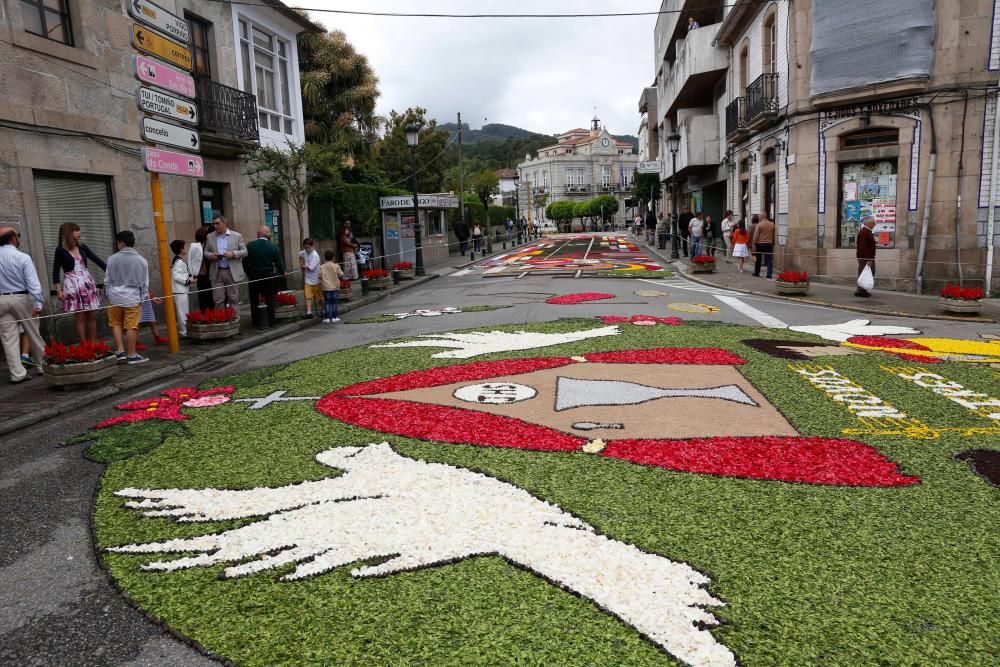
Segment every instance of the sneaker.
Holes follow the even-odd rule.
[[[127,364],[137,364],[146,362],[149,360],[148,358],[138,354],[126,358]]]
[[[322,321],[322,323],[330,323],[331,321],[330,319],[326,318],[325,317]]]
[[[117,351],[113,354],[120,360],[124,360],[128,357],[127,356],[126,352],[122,351]]]
[[[26,369],[31,368],[35,366],[35,362],[31,359],[30,355],[21,354],[21,363]]]
[[[338,323],[341,321],[340,318],[333,318],[328,321],[331,323]]]

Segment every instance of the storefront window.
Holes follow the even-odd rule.
[[[856,240],[862,221],[869,217],[875,220],[874,235],[879,248],[895,248],[897,176],[897,161],[893,159],[840,164],[840,206],[838,222],[838,248],[852,248],[856,246]]]

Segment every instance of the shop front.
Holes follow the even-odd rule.
[[[413,196],[380,197],[380,204],[385,262],[387,268],[399,262],[408,262],[416,265],[415,238],[415,226],[413,200]],[[421,194],[418,198],[419,207],[418,212],[422,243],[422,252],[425,268],[446,262],[449,256],[448,236],[446,218],[447,209],[458,209],[458,198],[449,195]]]

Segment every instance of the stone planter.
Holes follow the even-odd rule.
[[[91,362],[66,364],[52,364],[44,363],[42,368],[45,382],[51,386],[63,389],[69,389],[105,380],[117,371],[118,357],[112,355]]]
[[[982,300],[976,300],[956,299],[941,297],[939,301],[940,307],[946,312],[958,314],[969,314],[974,315],[981,313],[982,304]]]
[[[187,337],[191,340],[208,340],[228,338],[234,336],[239,333],[239,320],[235,319],[227,322],[216,324],[204,324],[188,322],[187,329]]]
[[[341,287],[339,291],[339,301],[343,302],[346,301],[350,301],[354,300],[353,287]]]
[[[274,316],[275,321],[283,321],[297,318],[299,315],[298,303],[294,305],[279,305],[275,307]]]
[[[409,269],[393,269],[399,272],[400,280],[411,280],[415,279],[415,271],[414,267]]]
[[[391,279],[389,275],[384,277],[372,278],[368,279],[369,285],[369,289],[376,290],[388,290],[391,284]]]
[[[716,269],[715,263],[701,264],[695,264],[693,263],[690,265],[691,269],[691,273],[714,273]]]
[[[788,282],[777,280],[776,285],[777,293],[780,295],[806,295],[808,292],[810,282]]]

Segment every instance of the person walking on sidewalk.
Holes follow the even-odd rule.
[[[209,273],[209,263],[204,257],[204,248],[210,228],[206,225],[201,225],[195,234],[195,242],[190,245],[187,254],[187,260],[190,273],[196,277],[198,308],[202,310],[212,309],[214,303],[212,284]]]
[[[338,315],[340,281],[344,276],[342,269],[334,260],[336,255],[332,250],[326,250],[324,254],[325,261],[320,268],[320,284],[323,296],[323,323],[336,323],[340,322]]]
[[[457,240],[461,256],[465,256],[468,246],[469,232],[468,225],[462,219],[456,221],[452,226],[454,232]]]
[[[148,262],[134,249],[135,239],[133,232],[127,230],[117,233],[116,239],[117,252],[108,258],[105,276],[105,291],[111,305],[108,311],[108,319],[112,329],[116,347],[116,355],[130,364],[142,363],[149,360],[136,352],[136,346],[140,316],[140,304],[149,298]]]
[[[350,219],[346,220],[343,225],[341,232],[338,239],[342,260],[342,267],[346,280],[358,280],[359,276],[357,258],[355,254],[357,247],[357,241],[353,233]]]
[[[310,320],[313,316],[314,300],[322,302],[322,291],[320,285],[320,258],[314,247],[314,241],[310,238],[306,238],[303,242],[303,250],[298,253],[299,266],[304,278],[304,298],[307,312],[301,318]]]
[[[645,239],[646,243],[651,244],[655,242],[655,232],[657,224],[657,220],[652,210],[647,210],[644,226],[645,226]]]
[[[688,206],[682,206],[680,215],[678,219],[678,230],[680,237],[681,245],[684,257],[688,257],[689,245],[690,224],[694,217]]]
[[[657,248],[662,250],[666,248],[668,233],[667,223],[663,212],[662,211],[657,214],[656,234],[657,240]]]
[[[704,231],[704,225],[703,214],[699,212],[696,217],[691,218],[688,227],[688,232],[690,239],[690,249],[692,258],[701,255],[701,247]]]
[[[858,276],[860,277],[866,266],[870,267],[873,278],[875,274],[876,243],[873,232],[875,221],[873,217],[865,217],[862,222],[863,226],[859,231],[856,242],[856,257],[858,260]],[[871,293],[859,285],[854,295],[860,297],[870,297]]]
[[[70,222],[61,225],[59,229],[59,243],[55,251],[52,276],[57,298],[62,302],[64,312],[73,313],[75,326],[79,341],[97,339],[97,328],[96,313],[100,306],[100,297],[95,281],[88,269],[88,260],[104,270],[106,265],[88,246],[80,243],[81,229],[78,224]],[[65,275],[60,282],[60,273]]]
[[[773,268],[773,251],[775,239],[775,224],[769,220],[766,213],[762,213],[752,235],[751,242],[755,253],[754,276],[759,278],[762,262],[766,267],[768,279],[772,278]]]
[[[731,263],[729,256],[729,247],[726,240],[731,237],[734,224],[733,219],[733,211],[727,210],[719,224],[719,240],[720,248],[726,258],[726,264]]]
[[[213,288],[213,300],[216,308],[222,308],[227,302],[239,318],[239,284],[247,281],[242,263],[247,254],[246,246],[240,233],[229,229],[227,219],[220,215],[213,219],[214,231],[207,236],[204,256],[212,263],[210,267],[210,277]]]
[[[247,258],[244,263],[245,271],[247,275],[252,325],[258,328],[262,326],[259,309],[260,298],[264,299],[268,325],[273,327],[278,279],[285,275],[285,269],[280,251],[276,245],[270,241],[272,232],[268,226],[264,225],[258,228],[255,240],[247,244]]]
[[[745,258],[749,256],[749,234],[744,220],[740,220],[734,228],[732,233],[733,253],[733,257],[737,258],[738,264],[738,272],[744,273],[744,266]]]
[[[19,322],[28,339],[36,367],[41,370],[45,344],[39,332],[37,318],[44,308],[44,297],[35,267],[28,255],[18,250],[19,234],[10,226],[0,227],[0,341],[3,347],[11,384],[18,384],[29,379],[28,372],[22,363],[20,334],[18,328]]]
[[[472,232],[473,245],[473,249],[475,253],[481,253],[483,233],[480,225],[478,222],[474,224]]]
[[[173,298],[177,321],[178,334],[185,338],[187,334],[187,317],[189,310],[189,294],[190,286],[195,280],[191,273],[186,261],[187,249],[185,241],[181,239],[176,239],[169,244],[173,255],[171,262],[171,279]]]

